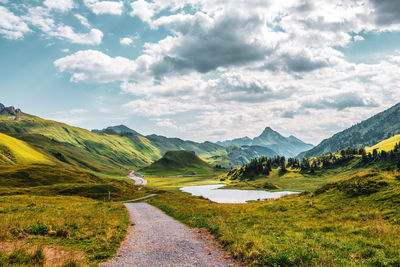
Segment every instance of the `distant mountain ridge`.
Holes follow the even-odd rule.
[[[268,148],[276,152],[277,156],[278,155],[289,157],[293,157],[304,151],[306,151],[314,147],[313,145],[304,142],[297,138],[292,135],[288,137],[283,136],[269,127],[266,127],[263,132],[259,136],[252,139],[248,137],[236,138],[236,139],[217,142],[217,144],[227,147],[232,145],[245,146],[256,146]]]
[[[367,147],[372,146],[380,142],[397,134],[400,134],[400,103],[384,111],[341,132],[337,133],[331,137],[322,141],[320,144],[310,150],[298,155],[298,157],[312,157],[338,151],[347,147]]]

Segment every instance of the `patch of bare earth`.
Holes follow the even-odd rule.
[[[81,263],[85,262],[85,255],[84,253],[71,250],[69,251],[62,249],[56,246],[41,246],[46,259],[45,266],[61,266],[69,262],[73,261],[77,263]],[[32,253],[40,246],[32,244],[20,241],[15,242],[0,242],[0,251],[4,253],[9,254],[17,250],[23,250]]]

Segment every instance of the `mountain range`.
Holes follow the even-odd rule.
[[[308,144],[293,136],[285,137],[280,134],[269,127],[266,127],[263,132],[259,136],[252,139],[248,137],[244,137],[231,140],[222,141],[216,143],[226,147],[231,145],[246,146],[250,147],[255,146],[267,148],[273,151],[278,155],[289,157],[295,157],[300,153],[311,149],[314,147],[312,144]]]
[[[177,138],[171,138],[155,135],[144,136],[123,125],[109,127],[103,130],[90,131],[58,122],[44,119],[22,112],[19,108],[0,106],[0,132],[9,137],[14,138],[13,143],[18,144],[18,139],[51,162],[56,165],[70,168],[90,170],[96,173],[123,173],[132,168],[142,168],[161,158],[167,152],[173,150],[188,150],[193,151],[200,157],[213,166],[218,165],[227,168],[239,166],[248,163],[251,159],[263,156],[272,157],[278,154],[270,149],[258,146],[234,146],[226,147],[210,142],[199,143],[191,141],[187,141]],[[1,161],[13,164],[19,163],[7,141],[0,145]]]
[[[154,134],[150,135],[144,136],[141,138],[146,138],[149,142],[160,150],[164,154],[170,151],[181,150],[193,151],[209,163],[215,165],[220,165],[227,168],[238,166],[240,166],[251,161],[252,159],[262,157],[260,156],[273,157],[279,154],[273,150],[266,147],[258,146],[246,146],[232,145],[227,147],[207,141],[201,143],[188,140],[183,140],[179,138],[171,138]],[[103,130],[94,130],[94,132],[98,133],[117,134],[115,135],[125,136],[132,139],[140,135],[135,131],[123,125],[111,126]]]
[[[400,103],[395,106],[368,119],[323,141],[316,147],[306,143],[293,136],[285,137],[268,127],[258,136],[254,138],[244,137],[215,143],[209,142],[200,143],[176,138],[170,138],[154,134],[145,136],[123,125],[113,126],[100,130],[90,131],[58,122],[43,119],[23,112],[19,108],[9,107],[0,104],[0,132],[16,140],[12,141],[17,144],[18,140],[24,142],[47,159],[56,164],[67,165],[71,167],[89,169],[95,172],[102,172],[106,170],[115,173],[121,173],[133,167],[141,168],[150,164],[161,158],[167,151],[180,150],[186,150],[193,151],[200,157],[213,166],[218,165],[227,168],[241,166],[248,163],[253,159],[263,156],[272,157],[279,155],[289,157],[311,157],[334,152],[347,147],[367,147],[400,133]],[[12,162],[16,160],[9,155],[13,154],[7,145],[7,141],[0,145],[1,162]],[[4,140],[8,140],[5,136]]]

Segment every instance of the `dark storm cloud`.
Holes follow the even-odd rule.
[[[376,13],[376,23],[379,25],[388,25],[400,23],[400,1],[398,0],[370,0],[373,5],[374,5]]]

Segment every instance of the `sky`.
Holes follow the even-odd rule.
[[[156,134],[198,141],[216,141],[245,136],[258,136],[267,125],[286,136],[293,135],[309,143],[317,144],[322,140],[400,102],[400,0],[302,0],[284,1],[262,0],[135,0],[113,1],[87,0],[0,0],[0,103],[21,108],[24,112],[88,129],[101,129],[111,125],[123,124],[143,134]]]

